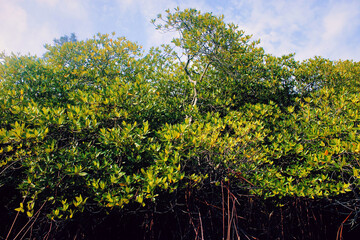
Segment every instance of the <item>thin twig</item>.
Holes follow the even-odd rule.
[[[45,240],[47,240],[49,238],[52,227],[53,221],[51,221],[49,229],[49,231],[47,232]]]
[[[221,181],[222,198],[222,216],[223,220],[222,218],[223,228],[223,239],[225,239],[225,214],[224,210],[225,212],[224,205],[224,193],[223,189],[224,189],[223,185],[223,181]]]
[[[341,224],[338,229],[337,234],[336,240],[342,240],[342,237],[343,227],[345,223],[351,215],[353,212],[349,212],[351,213],[345,218]]]
[[[11,226],[9,231],[5,240],[9,240],[8,239],[11,233],[15,223],[19,215],[20,211],[18,211]],[[25,196],[22,202],[22,206],[23,205],[27,196]]]
[[[40,213],[40,212],[36,214],[38,215],[34,215],[35,219],[34,220],[28,229],[25,231],[20,240],[22,240],[26,235],[29,230],[31,230],[32,233],[33,226],[35,223],[37,219],[40,214]],[[29,239],[31,239],[30,237]]]
[[[231,229],[230,210],[230,191],[228,187],[227,189],[228,193],[227,194],[227,217],[228,221],[227,232],[227,240],[230,240]]]
[[[0,173],[1,176],[9,167],[10,167],[16,163],[23,159],[22,157],[21,159],[14,161],[3,169]]]
[[[40,212],[46,203],[48,201],[46,200],[38,210],[28,221],[18,233],[13,240],[15,240],[26,227],[35,217],[36,215],[40,214]]]
[[[202,240],[204,240],[204,235],[202,221],[200,210],[198,210],[199,218],[200,225],[201,235]]]

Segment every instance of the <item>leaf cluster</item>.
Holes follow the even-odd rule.
[[[29,56],[1,55],[0,80],[0,188],[6,186],[20,191],[23,199],[13,199],[11,205],[16,211],[25,212],[30,218],[39,212],[54,220],[73,218],[74,213],[103,211],[135,205],[142,207],[157,200],[159,194],[176,192],[185,188],[206,189],[206,185],[217,186],[226,181],[249,193],[265,198],[301,197],[312,198],[330,198],[352,191],[357,194],[360,179],[359,88],[360,64],[352,61],[335,62],[318,57],[301,62],[294,61],[293,55],[277,57],[268,54],[233,24],[226,24],[221,17],[191,9],[182,10],[176,9],[174,14],[167,10],[167,16],[153,21],[160,30],[180,32],[172,43],[181,51],[174,51],[170,45],[144,53],[138,45],[123,38],[100,34],[86,41],[68,41],[54,46],[46,45],[47,52],[43,58]]]

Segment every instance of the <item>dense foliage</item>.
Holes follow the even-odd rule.
[[[87,212],[108,211],[136,206],[141,208],[159,201],[166,202],[166,197],[180,197],[183,189],[196,189],[206,195],[209,188],[221,188],[225,183],[244,193],[264,199],[272,199],[281,204],[281,198],[296,197],[329,199],[346,196],[341,203],[356,212],[358,201],[360,161],[360,104],[359,87],[360,63],[351,61],[332,61],[318,57],[300,62],[294,60],[293,55],[277,57],[265,53],[261,47],[235,25],[224,23],[223,18],[191,9],[182,11],[178,9],[173,13],[167,11],[166,17],[159,16],[153,23],[162,31],[177,31],[180,37],[173,39],[173,44],[152,49],[145,54],[139,46],[122,38],[115,39],[108,35],[98,35],[86,41],[66,41],[61,44],[47,45],[44,57],[1,55],[0,74],[0,188],[9,211],[25,212],[28,217],[56,221],[70,219]]]

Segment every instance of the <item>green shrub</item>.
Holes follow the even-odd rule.
[[[172,41],[185,56],[185,62],[168,46],[144,53],[139,46],[122,38],[114,39],[107,35],[98,35],[92,39],[47,47],[47,52],[43,58],[29,56],[1,55],[0,80],[0,188],[18,189],[22,197],[8,196],[10,209],[25,213],[30,217],[46,216],[53,220],[73,218],[75,213],[102,209],[125,208],[129,205],[144,206],[149,203],[158,201],[158,195],[191,187],[206,190],[208,185],[218,186],[225,181],[262,198],[279,199],[285,197],[330,198],[352,191],[358,192],[360,166],[359,162],[360,150],[359,119],[360,102],[358,80],[360,64],[349,61],[334,62],[318,58],[296,63],[292,56],[275,57],[268,54],[233,24],[224,24],[223,18],[191,9],[168,14],[158,28],[165,30],[175,29],[183,33]]]

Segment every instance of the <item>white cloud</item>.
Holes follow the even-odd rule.
[[[83,0],[35,0],[36,3],[44,8],[46,8],[50,11],[54,11],[55,9],[56,13],[59,13],[64,14],[73,18],[88,18],[88,13],[86,7],[88,5],[87,1]]]
[[[89,18],[87,8],[87,1],[83,0],[64,0],[58,5],[63,5],[63,12],[64,12],[68,13],[71,17],[79,19],[86,20]]]
[[[45,50],[43,46],[46,43],[51,43],[53,39],[72,32],[83,34],[84,32],[89,31],[89,18],[87,8],[86,1],[82,0],[28,0],[30,1],[18,0],[11,1],[5,0],[0,0],[0,51],[4,50],[9,55],[11,52],[25,54],[29,52],[32,54],[42,55]]]
[[[265,47],[266,52],[279,56],[285,54],[296,53],[296,59],[303,59],[319,55],[336,59],[353,57],[357,54],[344,54],[351,52],[344,47],[340,47],[342,41],[348,41],[342,35],[354,31],[354,22],[359,22],[359,17],[360,2],[354,1],[333,1],[299,0],[292,1],[280,0],[239,0],[225,1],[218,3],[211,1],[193,1],[187,0],[181,1],[147,0],[117,0],[125,16],[129,13],[140,16],[145,23],[146,43],[147,47],[161,44],[162,43],[169,43],[175,34],[164,34],[155,30],[153,26],[149,23],[150,19],[155,18],[158,13],[163,13],[166,8],[172,9],[178,6],[182,9],[189,8],[195,8],[204,12],[213,12],[213,14],[225,14],[225,21],[237,23],[240,29],[245,30],[246,34],[254,34],[253,39],[261,39],[261,46]],[[360,49],[354,46],[353,50]]]
[[[163,13],[165,9],[170,8],[174,8],[177,6],[175,1],[171,0],[153,0],[155,1],[140,0],[136,1],[132,0],[117,0],[117,5],[122,15],[120,21],[124,22],[128,22],[130,18],[136,21],[142,21],[141,29],[131,29],[127,28],[126,31],[141,31],[141,33],[137,33],[137,35],[143,35],[141,44],[144,44],[145,48],[149,48],[152,46],[157,46],[165,42],[169,43],[171,41],[171,37],[169,37],[169,34],[163,34],[158,31],[156,31],[154,26],[150,23],[151,19],[155,19],[158,13]]]
[[[342,32],[345,28],[348,21],[348,16],[346,12],[334,12],[336,13],[331,13],[324,17],[324,31],[322,37],[323,40],[330,40],[342,33]]]
[[[149,21],[159,13],[166,15],[163,10],[168,9],[172,10],[178,6],[182,9],[189,8],[195,8],[203,12],[212,12],[217,15],[224,14],[226,22],[236,23],[248,34],[253,34],[255,39],[261,39],[261,44],[267,52],[276,55],[286,54],[295,52],[297,59],[309,58],[315,55],[319,55],[333,59],[344,58],[353,58],[360,61],[360,47],[359,43],[360,27],[360,1],[356,0],[295,0],[291,1],[281,0],[232,0],[224,1],[202,0],[195,1],[191,0],[97,0],[90,1],[81,0],[0,0],[0,51],[5,49],[8,54],[12,51],[25,53],[30,52],[39,54],[43,53],[43,43],[52,43],[52,39],[73,32],[81,39],[92,37],[98,32],[108,33],[113,31],[141,44],[147,48],[170,42],[176,33],[162,34]]]
[[[7,52],[12,49],[21,44],[28,25],[27,22],[28,17],[26,11],[13,2],[11,1],[1,0],[0,3],[1,6],[0,11],[0,51],[5,50]]]
[[[324,15],[322,22],[323,26],[323,30],[321,34],[321,42],[324,43],[320,49],[323,54],[329,52],[340,57],[344,56],[352,53],[349,51],[354,51],[358,47],[358,43],[355,45],[352,44],[353,33],[359,30],[360,24],[359,14],[360,14],[360,3],[350,3],[338,2],[331,7],[326,15]]]
[[[158,46],[164,43],[170,43],[173,38],[177,36],[177,33],[173,32],[163,33],[160,31],[156,30],[154,25],[150,23],[151,19],[156,18],[159,13],[164,16],[166,15],[165,10],[168,9],[173,10],[177,7],[180,7],[180,9],[191,8],[195,8],[204,12],[211,11],[212,9],[206,2],[205,0],[196,1],[190,0],[183,1],[177,0],[140,0],[136,1],[132,0],[117,0],[118,7],[123,15],[133,17],[134,14],[139,17],[143,22],[144,31],[146,38],[144,42],[145,48],[149,48],[152,46]]]
[[[299,42],[299,33],[301,37],[306,39],[309,35],[309,29],[304,31],[311,22],[312,17],[313,19],[314,10],[311,10],[311,1],[252,1],[251,3],[244,1],[233,1],[237,9],[230,14],[230,17],[225,18],[239,24],[240,28],[245,30],[246,34],[253,34],[255,39],[261,39],[261,45],[268,51],[277,55],[291,53],[295,51]],[[245,14],[235,14],[239,11],[249,11]]]
[[[320,55],[334,59],[343,58],[354,58],[359,59],[359,48],[354,46],[357,50],[357,54],[352,54],[345,46],[344,42],[349,41],[350,35],[357,30],[359,35],[360,7],[360,1],[327,1],[305,0],[292,1],[278,0],[256,0],[252,1],[240,0],[233,0],[231,3],[234,8],[231,12],[228,8],[225,14],[225,20],[239,24],[240,28],[245,30],[247,34],[254,34],[255,39],[261,39],[261,44],[266,51],[275,55],[280,55],[295,52],[297,59],[303,59],[311,57],[315,55]]]
[[[59,2],[61,0],[36,0],[37,3],[45,5],[48,5],[52,7],[56,6]]]

